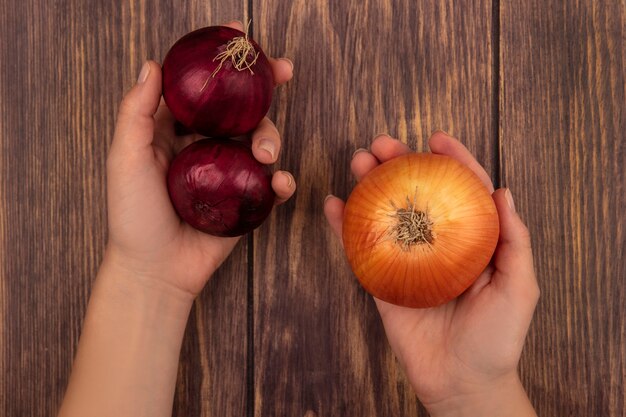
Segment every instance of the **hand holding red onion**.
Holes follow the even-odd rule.
[[[270,106],[274,84],[273,69],[260,47],[243,32],[227,26],[214,26],[197,30],[184,36],[173,45],[163,62],[163,96],[172,114],[180,124],[192,131],[211,138],[198,141],[185,148],[171,163],[168,174],[168,191],[175,210],[186,223],[203,232],[217,236],[238,236],[249,232],[260,225],[270,213],[276,197],[271,185],[272,175],[269,168],[256,160],[248,144],[228,139],[249,133],[258,127]]]

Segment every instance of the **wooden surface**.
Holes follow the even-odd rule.
[[[521,371],[533,401],[543,416],[625,416],[626,345],[625,304],[626,255],[625,176],[626,157],[624,143],[625,78],[626,58],[624,51],[626,2],[592,2],[549,0],[532,0],[520,4],[502,2],[501,12],[500,115],[500,144],[503,182],[513,190],[519,207],[532,231],[536,266],[542,294],[521,366]]]
[[[299,182],[296,197],[276,210],[262,227],[242,241],[199,298],[191,315],[182,352],[174,416],[425,416],[390,351],[371,299],[359,288],[322,216],[322,201],[330,191],[345,198],[353,185],[348,162],[354,149],[368,146],[373,135],[385,131],[422,150],[431,131],[441,128],[460,138],[486,167],[496,183],[511,187],[518,209],[532,232],[536,267],[542,293],[520,366],[523,382],[541,416],[625,416],[626,349],[624,311],[626,302],[624,149],[625,61],[623,48],[626,8],[624,1],[503,1],[399,1],[244,0],[236,2],[97,1],[61,0],[52,2],[5,0],[0,3],[0,233],[0,414],[4,416],[54,416],[65,388],[90,289],[106,240],[105,161],[119,102],[147,57],[161,61],[170,45],[189,30],[234,19],[253,19],[253,36],[270,55],[291,57],[296,65],[294,81],[278,89],[270,112],[283,136],[284,149],[277,167],[292,171]]]

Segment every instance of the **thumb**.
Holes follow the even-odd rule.
[[[324,213],[333,233],[341,240],[342,238],[342,234],[343,212],[345,207],[345,203],[337,197],[332,195],[329,195],[325,198],[323,207]]]
[[[498,189],[493,195],[500,221],[500,236],[494,257],[495,270],[492,281],[499,289],[512,295],[514,299],[521,297],[532,299],[536,302],[539,296],[539,290],[534,270],[530,236],[529,231],[516,212],[513,198],[509,189]]]
[[[155,122],[153,117],[159,105],[161,94],[161,70],[159,64],[153,61],[147,61],[143,66],[140,72],[136,83],[133,87],[124,97],[120,104],[111,152],[131,152],[146,149],[152,144]]]

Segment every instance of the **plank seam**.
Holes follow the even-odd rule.
[[[254,252],[254,233],[250,233],[248,239],[248,262],[247,297],[247,329],[246,374],[246,417],[254,417],[255,413],[255,396],[254,381],[255,377],[254,342]],[[247,13],[250,24],[249,29],[249,34],[254,35],[253,8],[253,0],[247,0]]]
[[[500,0],[492,0],[492,66],[493,64],[492,76],[492,135],[494,146],[494,169],[494,184],[495,188],[501,187],[505,182],[503,176],[505,171],[503,166],[504,162],[501,150],[502,148],[500,130],[501,123],[500,116],[500,95],[501,91],[500,86],[501,78],[500,69],[501,71],[500,52],[501,29],[500,14]]]

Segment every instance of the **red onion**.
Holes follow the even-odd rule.
[[[262,49],[243,32],[225,26],[212,26],[193,31],[180,39],[174,44],[163,61],[163,96],[171,112],[177,120],[190,129],[205,136],[222,137],[234,137],[248,133],[256,127],[266,114],[270,106],[274,86],[272,69]]]
[[[245,234],[257,227],[267,218],[274,204],[275,194],[271,186],[272,175],[267,165],[263,165],[254,158],[249,144],[227,139],[203,139],[188,146],[180,152],[170,165],[167,180],[170,197],[177,212],[182,219],[196,229],[217,236],[236,236]]]

